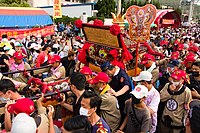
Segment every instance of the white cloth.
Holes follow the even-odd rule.
[[[145,104],[146,104],[148,108],[152,109],[154,112],[155,113],[151,115],[152,122],[152,126],[150,132],[150,133],[154,133],[156,131],[157,121],[157,115],[158,107],[160,100],[160,95],[158,91],[153,87],[152,88],[149,92],[148,91],[147,98],[145,100]]]
[[[33,59],[32,59],[34,63],[37,58],[39,54],[40,53],[34,52],[32,56]]]
[[[48,56],[45,56],[45,58],[44,62],[48,61]],[[44,72],[43,75],[47,75],[48,73],[49,72]]]

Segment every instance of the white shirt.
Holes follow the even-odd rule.
[[[32,56],[33,60],[32,58],[33,62],[34,64],[35,62],[35,61],[37,58],[39,54],[40,53],[34,52]]]
[[[63,50],[59,53],[59,56],[62,58],[68,56],[68,52],[70,48],[69,47],[68,45],[65,45]]]
[[[152,88],[148,93],[146,100],[145,98],[145,103],[147,106],[148,107],[154,111],[154,114],[151,115],[152,121],[152,126],[150,132],[150,133],[154,133],[156,131],[157,121],[157,115],[158,107],[160,100],[160,95],[158,91],[153,87]]]

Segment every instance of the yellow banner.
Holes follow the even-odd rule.
[[[61,4],[61,0],[54,0],[53,13],[53,18],[62,18],[62,13]]]

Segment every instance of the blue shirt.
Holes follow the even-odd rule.
[[[100,128],[100,124],[102,121],[103,128],[105,128],[107,131],[107,133],[111,133],[110,128],[105,121],[101,118],[100,118],[96,124],[92,127],[92,133],[96,133],[99,128]],[[99,129],[102,130],[103,130],[103,129]]]

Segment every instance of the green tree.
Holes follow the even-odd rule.
[[[152,4],[156,6],[157,9],[161,9],[161,6],[159,0],[152,0]]]
[[[138,0],[137,3],[138,6],[144,6],[146,4],[141,1],[143,0]]]
[[[176,11],[175,12],[181,16],[182,12],[182,10],[178,8],[174,10]]]
[[[123,5],[122,3],[124,9],[123,14],[124,14],[129,7],[135,4],[134,3],[135,0],[130,0],[128,1],[124,1]]]
[[[111,12],[115,12],[116,4],[114,0],[98,0],[97,4],[98,10],[97,16],[100,17],[112,18],[111,17]]]
[[[30,6],[27,2],[27,0],[0,0],[0,6],[4,6],[15,7],[30,7]]]

